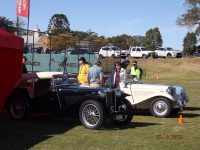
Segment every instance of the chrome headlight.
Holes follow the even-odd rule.
[[[171,86],[167,88],[166,91],[169,95],[173,95],[172,96],[176,94],[176,88],[172,86]]]
[[[122,94],[121,90],[120,89],[116,89],[115,92],[116,97],[120,97]]]
[[[98,94],[101,98],[105,98],[106,96],[106,94],[104,90],[100,90],[99,89]]]

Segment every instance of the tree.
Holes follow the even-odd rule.
[[[65,32],[70,32],[70,24],[67,17],[63,14],[54,14],[51,18],[49,22],[48,29],[49,31],[50,29],[52,33],[57,34]]]
[[[129,48],[131,46],[144,46],[144,41],[145,37],[143,36],[132,36],[132,37],[128,39],[128,44]]]
[[[153,29],[149,29],[146,33],[145,39],[144,40],[144,44],[148,49],[153,50],[154,50],[158,47],[162,47],[163,43],[162,37],[158,27],[157,27]]]
[[[13,29],[14,23],[14,22],[6,18],[7,17],[0,16],[0,28],[12,33],[13,33],[17,30],[14,28]]]
[[[27,24],[23,21],[25,20],[23,20],[19,17],[17,16],[16,20],[14,22],[16,29],[17,35],[26,35],[27,34],[27,30],[23,28],[25,27],[24,26]]]
[[[195,33],[193,32],[189,33],[191,32],[188,32],[185,37],[183,41],[183,45],[184,49],[183,51],[185,55],[189,55],[193,54],[196,50],[197,38]]]
[[[186,13],[181,15],[182,16],[179,16],[177,20],[176,19],[177,25],[184,26],[188,28],[195,28],[195,30],[196,34],[200,35],[200,0],[185,0],[185,1],[184,5],[187,9]]]
[[[88,32],[78,31],[72,31],[72,36],[76,37],[78,40],[89,40],[96,39],[98,36],[98,34],[90,30],[86,31]]]

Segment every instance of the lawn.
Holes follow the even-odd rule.
[[[184,122],[183,126],[178,124],[178,116],[173,116],[165,119],[155,118],[147,114],[143,115],[143,113],[135,115],[130,125],[126,127],[120,128],[113,126],[110,122],[106,122],[105,126],[100,130],[96,131],[88,130],[81,126],[77,118],[75,117],[69,117],[69,114],[65,116],[44,116],[32,115],[29,119],[22,121],[14,121],[9,118],[7,114],[1,115],[0,120],[0,150],[15,149],[57,150],[61,149],[72,150],[130,150],[136,149],[141,150],[171,149],[192,150],[200,150],[200,93],[200,59],[191,58],[189,59],[175,59],[143,60],[138,60],[139,64],[146,69],[147,75],[144,79],[144,82],[163,84],[174,84],[185,87],[190,99],[188,106],[183,113]],[[156,81],[156,77],[158,74],[160,78],[160,81]]]

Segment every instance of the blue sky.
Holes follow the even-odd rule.
[[[38,25],[41,30],[44,31],[46,30],[50,17],[55,13],[63,13],[67,16],[69,20],[71,25],[71,29],[75,30],[79,30],[86,31],[90,29],[96,32],[100,35],[109,36],[113,36],[121,34],[138,35],[145,35],[145,32],[150,28],[159,27],[162,35],[163,36],[164,46],[169,46],[173,47],[177,49],[182,49],[182,42],[185,35],[188,31],[188,29],[182,27],[178,27],[175,22],[176,18],[180,15],[185,12],[185,9],[182,4],[183,4],[184,0],[31,0],[30,30],[34,28]],[[6,0],[1,3],[0,8],[0,16],[4,16],[9,18],[13,20],[16,18],[16,0]]]

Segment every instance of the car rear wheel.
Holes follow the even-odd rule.
[[[167,55],[167,58],[171,58],[172,56],[171,52],[170,54],[169,52]]]
[[[144,59],[148,58],[147,57],[147,55],[143,54],[142,57]]]
[[[28,106],[27,102],[28,102],[27,98],[24,96],[17,95],[13,95],[12,97],[11,95],[10,102],[8,108],[9,113],[12,118],[15,119],[21,119],[25,118],[28,114]]]
[[[81,105],[81,106],[79,110],[79,118],[83,126],[88,129],[100,129],[103,124],[104,120],[104,110],[102,106],[98,101],[94,100],[89,100],[85,102]]]
[[[124,112],[119,115],[115,116],[117,115],[115,115],[111,117],[111,121],[116,125],[123,126],[123,125],[127,125],[132,121],[133,115],[133,108],[131,104],[126,100],[125,99],[124,108]],[[120,118],[116,118],[118,117],[120,116]]]
[[[157,98],[151,102],[150,107],[150,111],[153,116],[160,118],[164,118],[169,116],[171,112],[171,105],[168,99],[163,97],[159,98]]]

